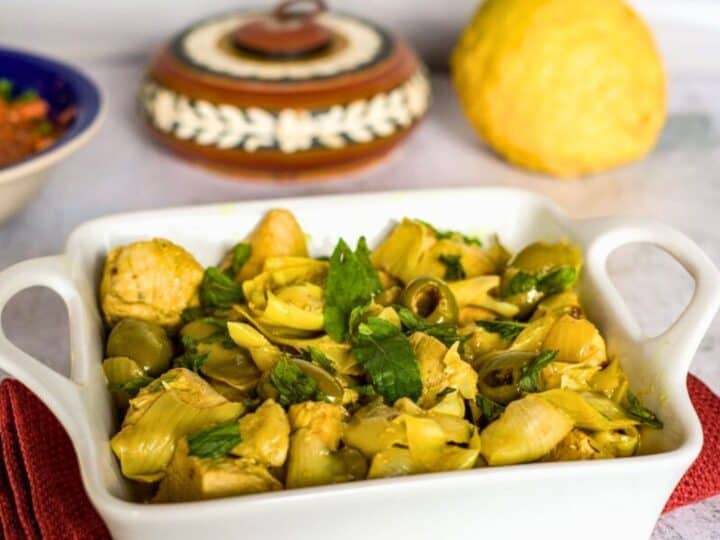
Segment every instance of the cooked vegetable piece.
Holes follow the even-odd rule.
[[[460,241],[466,244],[482,247],[482,241],[476,236],[466,235],[460,232],[451,230],[440,230],[426,221],[416,219],[414,220],[430,229],[438,240],[443,240],[447,239]]]
[[[491,293],[497,289],[500,283],[500,278],[497,276],[480,276],[453,282],[448,285],[455,298],[459,307],[462,308],[469,306],[483,308],[497,314],[502,317],[514,317],[518,312],[518,308],[513,304],[496,299]]]
[[[181,314],[186,308],[198,305],[198,288],[203,278],[202,268],[187,251],[167,240],[160,239],[133,243],[112,249],[107,256],[100,286],[100,297],[102,309],[107,323],[113,325],[120,320],[131,318],[158,324],[168,330],[174,330],[181,324]]]
[[[272,467],[279,467],[283,465],[288,453],[290,426],[287,416],[283,408],[272,400],[266,400],[255,412],[245,415],[237,422],[240,438],[237,444],[231,448],[230,452],[237,456],[252,459],[257,462]]]
[[[563,411],[559,409],[546,400],[535,395],[529,395],[510,403],[498,419],[485,428],[480,435],[480,449],[489,465],[506,465],[534,461],[549,453],[573,429],[573,420]]]
[[[236,281],[241,282],[254,277],[260,273],[268,259],[274,257],[307,257],[306,237],[300,226],[291,212],[281,209],[274,209],[267,212],[261,221],[244,242],[251,246],[251,254],[235,277]]]
[[[464,399],[474,399],[477,393],[477,386],[478,376],[471,366],[461,359],[458,351],[459,343],[456,343],[449,349],[436,339],[423,333],[416,333],[411,336],[410,343],[415,353],[423,388],[420,402],[421,406],[430,407],[438,401],[440,392],[449,387],[455,388]]]
[[[162,478],[175,449],[176,442],[182,437],[210,425],[233,420],[243,413],[243,405],[239,403],[230,403],[217,393],[199,376],[185,369],[179,368],[169,371],[159,379],[142,389],[136,398],[130,401],[130,407],[123,423],[121,431],[112,438],[111,446],[120,461],[123,474],[127,477],[138,481],[151,482]]]
[[[407,445],[407,439],[404,427],[401,422],[395,420],[401,415],[397,410],[385,404],[380,400],[375,400],[357,411],[345,426],[343,434],[343,439],[346,445],[360,450],[366,457],[371,458],[376,454],[397,445]]]
[[[557,350],[558,354],[556,358],[557,362],[576,363],[599,366],[605,364],[607,359],[605,343],[596,327],[586,319],[578,319],[568,315],[563,315],[557,320],[548,333],[544,341],[543,348],[549,350]]]
[[[536,395],[549,402],[566,413],[573,421],[575,426],[582,429],[594,431],[604,431],[621,429],[633,427],[639,422],[631,418],[616,404],[604,396],[589,392],[580,393],[562,389],[551,389]]]
[[[103,370],[108,383],[108,389],[118,395],[118,401],[121,406],[126,407],[128,399],[135,396],[141,389],[149,384],[153,379],[145,374],[145,373],[136,362],[129,358],[120,356],[106,359],[103,363]]]
[[[457,323],[458,313],[458,307],[454,295],[446,283],[436,278],[420,277],[409,283],[401,294],[400,301],[405,308],[413,315],[428,325],[447,324],[451,325]]]
[[[368,304],[374,295],[382,289],[376,272],[370,261],[370,253],[367,247],[365,239],[361,237],[354,252],[349,247],[342,239],[338,243],[329,261],[330,265],[325,290],[325,305],[324,309],[325,329],[329,336],[337,341],[343,341],[348,335],[348,322],[353,309]]]
[[[124,319],[117,323],[111,331],[107,342],[106,351],[108,356],[122,356],[130,358],[136,362],[147,374],[156,376],[168,369],[173,352],[173,346],[162,327],[156,324],[144,321],[132,319]]]
[[[178,443],[166,474],[160,483],[158,491],[152,502],[177,502],[212,499],[230,496],[280,490],[283,486],[266,468],[249,459],[216,458],[210,459],[189,455],[188,441],[182,438]]]

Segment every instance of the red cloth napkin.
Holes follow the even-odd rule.
[[[82,487],[76,458],[70,441],[60,424],[42,402],[18,381],[6,380],[0,384],[0,517],[2,537],[8,540],[31,538],[63,539],[67,538],[101,540],[110,537],[108,530],[90,503]],[[695,377],[689,375],[688,386],[692,400],[703,425],[705,444],[699,457],[680,482],[665,507],[665,512],[720,493],[720,399]]]

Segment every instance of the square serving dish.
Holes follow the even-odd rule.
[[[720,303],[720,274],[705,254],[688,238],[667,226],[635,219],[612,218],[572,221],[547,199],[516,189],[473,189],[397,192],[262,201],[165,210],[112,216],[88,222],[71,233],[65,254],[22,262],[0,273],[0,310],[20,290],[40,284],[55,290],[67,303],[70,322],[72,366],[69,380],[16,348],[0,331],[0,367],[21,380],[49,406],[68,432],[76,449],[85,489],[116,539],[214,538],[333,540],[349,538],[398,539],[480,538],[647,539],[668,496],[702,448],[702,429],[688,397],[685,381],[690,362]],[[422,218],[441,227],[476,233],[498,232],[503,242],[514,250],[532,241],[568,238],[580,244],[586,257],[579,288],[587,313],[607,338],[609,353],[618,355],[634,390],[666,421],[664,430],[648,432],[641,456],[604,461],[531,464],[366,481],[199,502],[151,505],[132,502],[108,441],[115,428],[112,407],[101,366],[103,327],[96,294],[104,257],[110,248],[139,239],[163,236],[187,248],[204,265],[216,264],[226,249],[243,237],[269,208],[290,208],[309,236],[312,254],[328,254],[340,236],[353,243],[361,233],[374,246],[388,230],[392,221],[407,216]],[[695,279],[694,297],[677,321],[664,334],[650,339],[642,334],[606,272],[607,256],[621,245],[638,242],[655,244],[675,257]]]

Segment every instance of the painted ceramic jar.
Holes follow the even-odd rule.
[[[322,2],[285,1],[272,14],[244,11],[204,20],[180,32],[153,60],[141,89],[140,100],[144,116],[156,138],[181,156],[228,172],[284,178],[351,169],[379,159],[396,146],[423,117],[429,106],[430,88],[424,67],[406,42],[375,24],[347,15],[325,11]]]

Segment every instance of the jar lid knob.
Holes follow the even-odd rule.
[[[329,46],[332,40],[332,31],[315,21],[316,16],[327,10],[324,0],[283,0],[268,17],[243,24],[233,34],[233,44],[239,51],[269,58],[299,58],[315,53]]]

